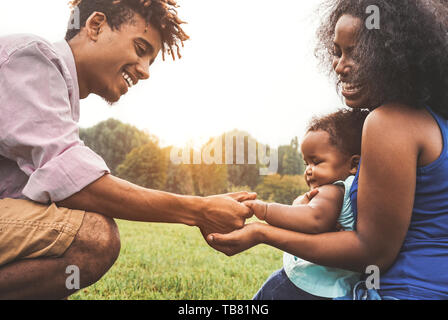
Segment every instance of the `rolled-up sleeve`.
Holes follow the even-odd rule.
[[[88,185],[110,171],[103,159],[84,144],[79,137],[79,127],[73,118],[67,85],[64,78],[61,61],[51,49],[39,43],[33,43],[14,52],[0,66],[0,155],[16,162],[21,170],[30,177],[23,190],[23,195],[32,200],[43,203],[61,201],[80,191]]]

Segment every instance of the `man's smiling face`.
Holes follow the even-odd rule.
[[[89,34],[94,36],[95,41],[91,42],[91,63],[89,63],[89,70],[84,70],[86,74],[85,80],[89,93],[93,93],[99,95],[111,104],[119,100],[121,96],[127,92],[129,88],[137,84],[139,80],[149,79],[149,67],[154,61],[161,50],[162,44],[160,33],[150,25],[138,14],[134,14],[133,18],[130,21],[123,24],[118,29],[112,30],[106,22],[102,23],[98,26],[98,30],[88,30]]]

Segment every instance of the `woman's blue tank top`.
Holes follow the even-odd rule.
[[[392,296],[399,299],[448,299],[448,145],[447,141],[448,133],[448,121],[427,108],[436,120],[440,128],[443,138],[443,150],[439,158],[434,162],[426,166],[417,168],[417,177],[414,204],[410,226],[399,254],[391,268],[381,275],[379,294],[386,296]],[[357,198],[359,170],[351,189],[350,195],[356,220],[357,214]]]

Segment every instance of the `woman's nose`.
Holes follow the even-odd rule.
[[[348,63],[347,62],[345,58],[340,58],[335,64],[334,69],[337,74],[341,77],[347,77],[351,69],[351,65]]]

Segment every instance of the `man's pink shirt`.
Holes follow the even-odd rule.
[[[68,198],[110,171],[102,158],[90,149],[80,140],[78,123],[80,114],[79,89],[75,61],[70,47],[66,41],[52,44],[41,38],[33,35],[13,35],[0,38],[0,198],[14,198],[29,199],[43,203],[55,202]]]

